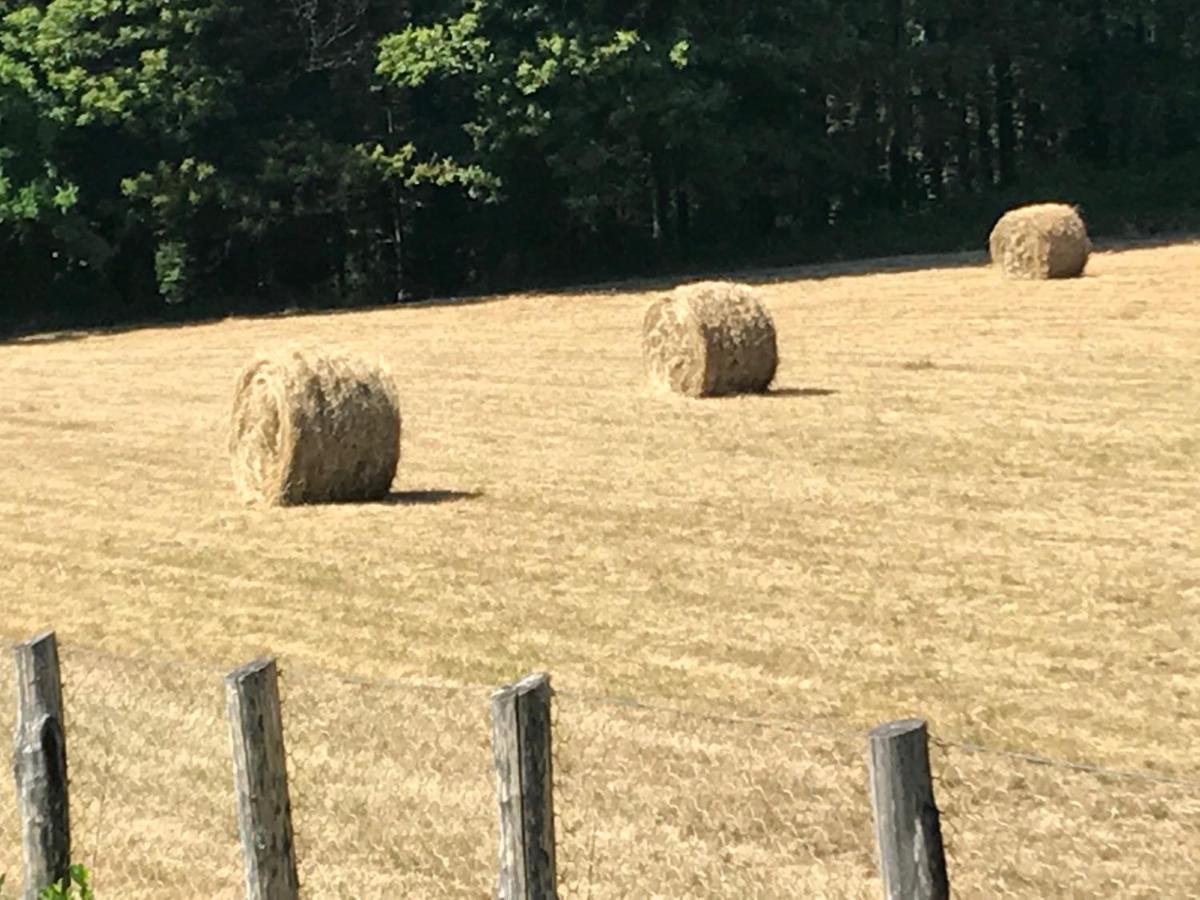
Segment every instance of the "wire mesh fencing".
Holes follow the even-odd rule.
[[[88,865],[98,895],[116,897],[238,897],[241,891],[241,864],[230,806],[229,735],[220,670],[117,656],[68,646],[59,647],[67,741],[73,859]]]
[[[1093,771],[1058,761],[1039,762],[1025,755],[1001,753],[935,740],[931,747],[931,763],[954,893],[961,898],[1036,897],[1118,897],[1125,898],[1198,897],[1193,860],[1200,841],[1200,783]]]
[[[556,696],[555,755],[555,797],[561,893],[567,898],[694,897],[855,897],[878,893],[874,872],[869,802],[865,790],[861,739],[855,735],[827,735],[792,727],[588,699],[561,692]]]
[[[15,784],[11,777],[0,777],[0,878],[5,878],[4,889],[11,893],[16,891],[20,879],[21,865],[20,825]],[[16,706],[16,679],[12,663],[8,659],[11,653],[11,645],[0,640],[0,650],[6,658],[0,663],[0,736],[10,736],[14,734]]]
[[[559,885],[563,898],[874,897],[880,893],[865,758],[866,734],[815,730],[800,723],[691,712],[561,690],[553,700],[553,765]],[[302,893],[312,897],[489,897],[495,892],[498,838],[488,688],[361,680],[282,665],[280,683],[294,834]],[[243,889],[222,670],[106,654],[67,645],[60,649],[69,763],[73,856],[90,867],[99,897],[240,897]],[[1200,834],[1200,783],[1112,772],[935,739],[929,750],[952,888],[960,897],[1196,897],[1192,861]],[[20,827],[12,778],[0,779],[0,871],[13,895],[20,876]],[[12,734],[16,702],[13,666],[0,664],[0,728]]]
[[[494,884],[496,832],[492,787],[488,690],[352,680],[286,668],[281,670],[281,695],[300,882],[305,895],[317,897],[488,897]]]

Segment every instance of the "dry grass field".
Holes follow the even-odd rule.
[[[1200,318],[1200,244],[1099,253],[1078,281],[1012,283],[977,265],[907,271],[781,274],[761,286],[779,329],[781,367],[771,396],[695,401],[652,394],[644,386],[638,339],[647,292],[615,290],[43,339],[0,345],[0,637],[16,640],[52,625],[64,644],[78,850],[109,897],[236,896],[237,870],[219,673],[266,651],[281,657],[304,879],[315,896],[486,896],[494,869],[485,689],[536,668],[550,671],[559,690],[562,863],[569,894],[581,897],[855,897],[876,895],[860,732],[881,720],[920,713],[940,738],[1200,781]],[[953,881],[960,896],[1195,896],[1194,857],[1200,842],[1200,788],[1098,777],[945,747],[935,754]],[[248,357],[288,341],[381,355],[398,376],[404,417],[403,459],[393,494],[386,503],[265,510],[242,507],[232,489],[225,446],[233,379]],[[10,787],[0,793],[0,871],[16,869]],[[752,725],[600,703],[599,696],[775,725]]]

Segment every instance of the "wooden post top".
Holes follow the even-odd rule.
[[[914,717],[882,723],[871,729],[868,736],[874,740],[884,740],[891,739],[927,729],[927,721],[923,719]]]
[[[536,672],[528,675],[515,682],[504,686],[494,691],[491,696],[493,702],[505,699],[509,697],[517,697],[540,690],[544,687],[549,687],[549,674],[542,672]]]
[[[261,673],[276,665],[275,657],[260,657],[234,670],[224,677],[227,684],[235,684]]]
[[[56,641],[56,636],[55,631],[51,629],[47,629],[24,641],[18,642],[17,647],[31,647],[47,640]]]

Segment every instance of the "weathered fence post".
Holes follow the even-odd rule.
[[[553,802],[552,794],[551,695],[549,676],[539,672],[498,690],[492,696],[493,745],[500,824],[499,871],[498,892],[500,900],[554,900],[557,896]]]
[[[231,726],[237,811],[244,861],[246,895],[249,900],[294,900],[299,893],[292,829],[276,665],[274,659],[258,659],[230,673],[225,679],[227,703]]]
[[[950,894],[938,813],[933,794],[928,752],[928,732],[925,720],[907,719],[881,724],[872,730],[868,737],[869,751],[870,787],[884,894],[887,900],[946,900]]]
[[[18,691],[18,705],[14,747],[14,772],[21,818],[24,879],[23,898],[36,900],[43,889],[69,876],[70,854],[70,835],[65,730],[57,643],[53,632],[47,631],[15,646],[14,651]]]

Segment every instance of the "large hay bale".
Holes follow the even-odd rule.
[[[766,391],[774,377],[778,363],[776,332],[770,315],[751,287],[730,282],[710,281],[679,286],[672,292],[654,301],[647,310],[643,323],[643,355],[650,378],[658,386],[692,397],[700,397]]]
[[[239,494],[247,501],[271,505],[376,500],[389,492],[399,460],[401,421],[394,381],[382,367],[358,358],[295,350],[252,361],[239,376],[234,397],[230,446],[233,479]]]
[[[1016,208],[1004,214],[993,228],[989,240],[991,260],[1007,277],[1023,279],[1041,279],[1075,277],[1083,273],[1091,248],[1085,225],[1076,208],[1061,203],[1043,203]]]

